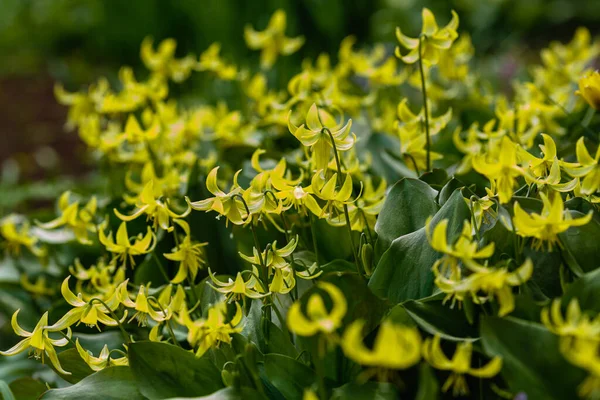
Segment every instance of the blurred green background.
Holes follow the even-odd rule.
[[[479,56],[492,59],[490,74],[508,82],[525,61],[536,61],[539,49],[552,40],[568,41],[578,25],[588,26],[596,35],[600,20],[600,1],[596,0],[324,0],[125,0],[0,0],[0,172],[0,191],[6,194],[0,201],[0,213],[32,193],[19,195],[9,189],[18,185],[23,190],[52,197],[63,188],[53,183],[58,176],[80,177],[92,168],[86,164],[86,153],[76,134],[63,131],[66,109],[56,103],[53,93],[54,81],[63,82],[69,90],[76,90],[104,75],[114,78],[121,64],[140,68],[139,46],[144,36],[151,35],[157,40],[172,36],[178,41],[178,54],[200,53],[215,41],[222,42],[222,55],[230,61],[246,66],[257,65],[258,54],[247,49],[243,40],[243,26],[248,23],[263,30],[273,11],[281,7],[287,11],[289,36],[303,34],[308,41],[299,53],[278,62],[278,72],[290,76],[299,69],[301,60],[324,51],[335,54],[340,41],[349,34],[357,35],[359,46],[379,41],[394,43],[394,28],[399,25],[408,33],[418,32],[421,22],[420,11],[423,6],[431,7],[442,25],[450,18],[450,9],[455,9],[461,17],[460,31],[470,32]],[[201,96],[203,87],[191,79],[175,90]]]

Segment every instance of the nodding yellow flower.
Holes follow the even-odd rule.
[[[46,250],[38,246],[39,239],[30,233],[30,224],[20,216],[12,214],[0,220],[0,234],[4,240],[3,245],[8,253],[17,256],[21,255],[21,247],[25,247],[33,254],[38,257],[44,257],[46,254]]]
[[[30,283],[27,275],[23,273],[20,278],[20,282],[22,287],[26,290],[31,293],[35,296],[45,295],[50,296],[55,293],[55,289],[47,286],[47,281],[45,276],[38,276],[34,283]]]
[[[591,195],[600,190],[600,147],[599,145],[594,158],[591,156],[584,143],[584,139],[582,136],[577,142],[576,146],[577,164],[571,163],[563,163],[563,169],[570,175],[574,177],[583,178],[581,182],[581,193],[584,195]]]
[[[204,200],[192,202],[186,197],[186,200],[193,210],[208,211],[212,210],[225,217],[235,225],[241,225],[249,221],[249,216],[243,202],[237,197],[243,195],[243,189],[238,185],[237,178],[241,171],[237,171],[233,178],[233,185],[228,193],[223,192],[218,186],[217,181],[217,172],[219,168],[218,166],[211,170],[207,177],[206,184],[207,190],[215,196]]]
[[[425,339],[422,350],[424,359],[435,368],[441,370],[451,371],[450,375],[442,387],[442,391],[445,392],[452,387],[454,396],[466,395],[469,391],[466,382],[465,375],[468,375],[479,378],[490,378],[499,373],[502,367],[502,359],[497,356],[493,358],[484,366],[477,368],[471,367],[472,357],[472,342],[464,342],[458,343],[452,359],[449,359],[444,353],[440,344],[440,337],[437,335],[432,338]]]
[[[163,40],[158,46],[156,52],[153,47],[153,41],[151,37],[146,37],[141,44],[140,55],[143,62],[149,70],[163,77],[169,78],[176,82],[180,82],[188,78],[195,63],[194,57],[190,55],[181,59],[175,59],[176,41],[171,38]]]
[[[155,188],[154,181],[150,180],[146,184],[144,188],[136,199],[135,204],[136,210],[130,215],[124,215],[115,208],[113,211],[117,217],[123,221],[128,222],[138,218],[141,214],[146,214],[148,218],[153,220],[153,227],[155,230],[159,227],[165,230],[172,230],[170,220],[184,218],[191,212],[191,208],[189,204],[186,210],[182,213],[178,214],[169,209],[168,205],[158,198]]]
[[[134,115],[129,115],[125,125],[124,129],[119,138],[133,144],[144,143],[150,142],[154,140],[158,137],[160,130],[160,126],[156,117],[150,127],[146,130],[142,129],[137,119]]]
[[[286,12],[280,9],[272,15],[266,28],[264,31],[256,31],[248,24],[244,30],[244,38],[249,48],[256,50],[261,49],[261,66],[266,69],[271,68],[275,62],[279,54],[284,55],[290,55],[297,51],[304,43],[304,37],[300,36],[295,38],[290,38],[285,36],[286,22]]]
[[[72,129],[80,125],[91,116],[95,113],[95,104],[91,97],[85,93],[70,93],[65,90],[62,84],[57,83],[54,87],[54,94],[58,103],[70,107],[67,116],[67,128]]]
[[[496,120],[493,119],[484,124],[482,131],[480,130],[479,123],[476,122],[472,124],[466,132],[466,137],[461,137],[462,130],[459,126],[453,133],[453,142],[455,146],[460,152],[464,154],[463,158],[457,170],[457,174],[464,174],[468,172],[472,169],[472,161],[475,155],[480,154],[484,149],[483,140],[493,137]]]
[[[330,311],[327,311],[322,295],[318,293],[314,293],[308,298],[305,315],[302,311],[301,303],[297,301],[291,305],[288,311],[287,322],[288,328],[294,333],[301,336],[312,336],[320,332],[329,335],[333,334],[340,327],[347,310],[347,302],[341,290],[331,283],[325,282],[320,282],[315,285],[328,294],[332,302],[332,307]]]
[[[364,344],[362,332],[364,325],[364,321],[359,320],[353,322],[345,331],[341,343],[343,350],[346,356],[359,364],[374,367],[380,367],[390,369],[406,369],[418,363],[421,357],[421,337],[417,328],[413,327],[407,327],[395,324],[389,321],[384,321],[380,327],[372,349],[367,348]]]
[[[468,265],[479,259],[485,259],[489,258],[494,254],[495,246],[493,242],[482,248],[481,249],[477,240],[473,238],[473,232],[471,224],[466,219],[463,223],[462,232],[456,241],[451,245],[447,243],[447,234],[448,218],[439,222],[431,234],[431,216],[426,223],[426,235],[431,247],[435,250],[445,255],[435,263],[433,268],[438,269],[441,265],[441,274],[447,274],[449,271],[451,276],[455,278],[460,277],[460,273],[458,264],[459,260]]]
[[[560,342],[560,350],[563,355],[570,363],[587,371],[589,375],[580,385],[578,389],[578,393],[581,398],[596,399],[600,393],[600,357],[598,356],[600,348],[600,342],[596,338],[592,339],[586,338],[562,338]]]
[[[341,225],[345,224],[340,211],[344,204],[350,204],[353,189],[352,178],[350,174],[346,174],[346,177],[342,186],[336,192],[336,188],[338,175],[335,172],[330,179],[326,180],[324,176],[324,171],[317,171],[313,176],[311,183],[311,187],[315,195],[321,199],[327,202],[325,206],[322,210],[322,214],[317,216],[320,218],[327,218],[328,222],[334,225]]]
[[[441,51],[449,49],[458,36],[457,30],[459,22],[458,14],[452,10],[452,19],[446,26],[440,29],[437,24],[433,13],[427,8],[423,8],[422,13],[422,29],[419,38],[411,38],[404,35],[398,26],[396,29],[396,35],[397,39],[402,46],[409,50],[409,53],[403,56],[400,51],[400,47],[396,47],[395,55],[407,64],[413,64],[421,58],[424,63],[428,65],[434,65],[438,63]],[[421,49],[421,56],[419,52]]]
[[[526,282],[531,276],[533,272],[533,263],[528,258],[520,267],[513,271],[509,271],[507,267],[490,267],[479,265],[474,262],[464,262],[471,274],[463,278],[459,275],[451,275],[447,277],[439,271],[437,264],[433,268],[436,286],[447,295],[444,301],[451,299],[463,302],[466,296],[470,295],[475,304],[482,304],[490,300],[497,300],[499,307],[498,316],[502,317],[513,311],[515,303],[512,291],[512,287],[518,286]]]
[[[140,234],[131,242],[127,230],[126,222],[122,222],[119,227],[116,236],[116,240],[113,240],[112,231],[106,236],[102,225],[99,230],[99,240],[105,247],[107,251],[113,253],[114,259],[120,259],[123,267],[129,259],[131,267],[135,266],[134,256],[136,256],[149,253],[153,251],[157,241],[155,236],[150,227],[147,227],[147,231],[145,235]]]
[[[517,145],[506,136],[503,136],[498,150],[498,157],[494,160],[490,160],[484,155],[478,155],[473,158],[472,163],[474,169],[479,173],[485,176],[491,181],[492,185],[491,191],[497,193],[500,203],[507,203],[513,197],[513,189],[517,182],[517,178],[523,174],[523,170],[517,163]]]
[[[568,182],[561,183],[561,176],[559,163],[558,159],[555,158],[551,165],[549,172],[546,176],[535,177],[529,170],[524,174],[525,178],[528,183],[535,183],[539,191],[549,194],[553,191],[555,191],[563,193],[572,191],[578,185],[578,178],[575,178]]]
[[[550,194],[550,198],[543,193],[539,193],[543,204],[543,208],[540,214],[536,213],[527,214],[516,201],[514,205],[514,216],[513,220],[516,233],[523,237],[530,237],[534,238],[533,247],[540,249],[546,242],[550,252],[554,244],[559,242],[558,234],[563,232],[573,226],[581,226],[587,224],[592,218],[592,211],[583,217],[577,218],[573,218],[568,211],[565,213],[563,200],[559,193]]]
[[[277,241],[275,241],[264,251],[259,254],[258,250],[253,246],[253,256],[248,256],[240,252],[240,256],[245,260],[254,265],[261,265],[261,258],[266,268],[275,268],[279,269],[286,268],[291,264],[284,258],[290,256],[294,251],[298,243],[298,237],[296,237],[291,239],[285,246],[279,249],[277,247]]]
[[[215,73],[220,79],[227,80],[232,80],[236,79],[238,72],[236,65],[226,63],[221,57],[220,54],[221,47],[220,43],[212,43],[200,56],[199,61],[196,66],[196,69],[200,71],[209,71]]]
[[[583,97],[586,102],[593,108],[600,111],[600,74],[597,70],[587,74],[581,78],[580,78],[578,82],[579,88],[575,93]]]
[[[17,316],[20,311],[18,308],[13,315],[11,321],[11,325],[15,333],[20,336],[25,338],[7,351],[0,351],[0,354],[4,356],[10,356],[18,354],[30,348],[33,352],[35,358],[44,360],[46,354],[54,368],[60,373],[64,375],[71,375],[71,372],[65,371],[60,364],[56,351],[53,347],[62,347],[68,344],[71,334],[70,328],[67,328],[67,334],[62,339],[51,339],[48,332],[57,332],[60,330],[55,330],[48,327],[48,312],[45,312],[35,327],[33,332],[29,332],[20,327],[17,320]]]
[[[355,203],[348,204],[348,211],[350,218],[352,231],[363,231],[367,229],[374,229],[377,215],[379,214],[383,206],[387,187],[387,183],[385,179],[381,179],[377,188],[374,188],[371,176],[366,176],[363,181],[364,183],[364,189]]]
[[[331,139],[332,136],[337,151],[346,151],[351,149],[356,141],[356,135],[350,133],[352,122],[351,118],[344,126],[342,120],[339,124],[330,113],[313,103],[310,108],[306,116],[306,123],[297,127],[291,121],[291,109],[288,118],[288,127],[290,132],[305,146],[310,148],[312,153],[312,163],[314,168],[318,170],[326,170],[331,157],[331,150],[333,146]],[[331,137],[327,132],[331,132]]]
[[[93,356],[93,354],[89,351],[84,349],[80,344],[77,338],[76,343],[76,348],[79,354],[86,364],[94,371],[99,371],[105,368],[112,366],[128,366],[128,360],[127,356],[116,358],[111,357],[111,353],[108,348],[108,345],[104,345],[98,357]]]
[[[78,241],[83,244],[90,244],[92,243],[88,236],[88,232],[95,232],[96,230],[93,220],[97,210],[97,201],[94,195],[84,207],[80,209],[80,203],[77,201],[70,203],[70,192],[66,190],[60,197],[58,203],[61,215],[55,219],[46,223],[36,222],[38,226],[44,229],[54,229],[62,226],[66,226],[73,231]]]
[[[593,319],[588,315],[582,313],[577,299],[573,298],[569,303],[567,307],[565,318],[563,318],[561,307],[561,299],[554,299],[550,307],[545,307],[541,313],[541,321],[549,330],[557,335],[597,340],[600,334],[600,314]]]
[[[134,301],[131,300],[126,284],[121,284],[117,293],[118,300],[126,307],[134,309],[135,312],[130,319],[129,322],[135,319],[137,320],[140,326],[147,326],[148,316],[155,322],[161,322],[170,319],[172,316],[172,311],[170,303],[165,304],[155,297],[149,295],[149,286],[140,285],[138,292]]]
[[[221,343],[231,343],[231,336],[232,334],[241,332],[242,328],[240,325],[243,315],[241,307],[239,303],[235,303],[236,311],[233,317],[228,318],[227,313],[227,304],[223,302],[212,306],[208,311],[207,317],[197,320],[192,320],[189,315],[187,309],[182,310],[181,315],[182,322],[188,329],[188,334],[187,339],[191,346],[197,347],[196,356],[200,357],[210,348]]]
[[[83,299],[83,293],[78,293],[77,297],[70,289],[68,284],[70,276],[63,281],[61,288],[61,294],[68,304],[74,307],[55,323],[48,328],[55,330],[62,330],[76,324],[82,323],[90,327],[95,327],[100,331],[99,323],[109,326],[116,326],[125,321],[127,314],[126,312],[120,321],[112,318],[111,314],[117,309],[120,304],[118,293],[122,286],[126,285],[128,281],[124,281],[119,287],[112,290],[107,294],[99,294],[88,301]]]
[[[210,280],[217,286],[209,285],[218,292],[225,294],[228,302],[240,300],[244,297],[254,299],[263,298],[271,293],[266,292],[262,284],[258,278],[258,269],[254,266],[252,272],[248,271],[240,272],[237,273],[235,280],[229,278],[227,282],[223,282],[216,278],[209,267],[209,270],[208,268]],[[243,277],[244,272],[251,276],[246,280]]]
[[[189,224],[183,220],[175,219],[174,222],[181,226],[185,233],[182,241],[177,246],[172,249],[172,253],[164,253],[163,256],[168,259],[174,261],[179,261],[179,268],[177,273],[171,282],[176,284],[180,283],[188,277],[194,282],[199,269],[205,266],[206,262],[204,258],[204,252],[202,248],[208,244],[195,242],[191,239]]]
[[[541,135],[544,143],[539,146],[543,154],[541,158],[536,157],[531,154],[522,148],[519,148],[519,155],[525,162],[531,171],[532,174],[536,177],[544,176],[549,174],[554,163],[557,163],[557,154],[556,145],[551,136],[542,133]]]

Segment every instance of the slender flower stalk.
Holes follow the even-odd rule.
[[[424,117],[424,123],[426,138],[426,170],[429,171],[431,170],[431,158],[430,154],[431,142],[429,124],[429,116],[428,101],[426,87],[426,82],[424,70],[423,59],[423,47],[422,45],[424,40],[427,40],[427,36],[421,35],[419,38],[419,67],[421,82],[422,95],[423,99]]]

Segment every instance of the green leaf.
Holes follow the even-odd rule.
[[[422,174],[418,179],[425,182],[430,186],[436,190],[441,190],[448,181],[448,176],[447,171],[443,169],[436,168],[431,171],[428,171]]]
[[[433,299],[418,301],[410,300],[405,302],[401,305],[416,323],[424,330],[432,335],[438,334],[443,338],[448,340],[457,341],[472,340],[478,338],[479,334],[474,326],[470,325],[466,319],[464,312],[457,307],[451,308],[443,304],[441,299]]]
[[[248,314],[244,322],[243,335],[245,336],[258,347],[263,354],[272,353],[276,353],[286,355],[295,358],[298,354],[297,350],[279,326],[263,317],[262,302],[258,300],[253,300]],[[268,342],[265,337],[263,328],[266,323],[269,334]]]
[[[0,395],[3,400],[15,400],[15,398],[9,386],[5,381],[1,380],[0,381]]]
[[[317,244],[319,252],[319,257],[321,262],[328,261],[332,261],[338,259],[348,259],[352,257],[352,250],[350,238],[347,228],[344,226],[339,227],[329,225],[325,219],[313,219],[314,226],[317,239]],[[358,236],[356,232],[352,232],[355,237],[355,243],[358,243]]]
[[[130,344],[128,353],[129,357],[130,368],[142,394],[152,400],[173,397],[188,397],[208,395],[219,389],[223,388],[220,372],[208,357],[196,358],[193,353],[173,345],[165,343],[143,341]]]
[[[376,247],[376,253],[381,254],[389,247],[393,240],[408,233],[413,232],[423,227],[428,217],[436,213],[438,209],[435,199],[437,192],[426,183],[420,180],[406,178],[399,181],[390,189],[376,223],[375,230],[378,235]]]
[[[305,388],[310,387],[317,379],[314,371],[305,365],[294,359],[283,355],[275,354],[267,354],[264,358],[263,368],[261,368],[261,375],[263,379],[267,381],[286,399],[301,399]]]
[[[115,366],[104,369],[89,376],[72,386],[60,389],[53,389],[46,392],[42,395],[41,399],[46,400],[78,400],[82,399],[91,400],[141,400],[145,399],[140,392],[129,368],[124,366]]]
[[[68,375],[58,373],[48,358],[45,359],[45,363],[53,369],[61,378],[70,383],[76,383],[88,376],[94,373],[94,372],[85,362],[81,357],[76,348],[71,348],[58,353],[58,358],[63,369],[72,374]]]
[[[593,219],[585,225],[570,228],[565,232],[559,234],[560,241],[564,246],[566,251],[577,264],[576,269],[577,267],[584,272],[589,272],[600,267],[600,239],[600,224]],[[570,211],[571,218],[580,218],[586,215],[576,211]]]
[[[37,400],[43,392],[44,393],[48,388],[41,382],[37,380],[30,377],[24,377],[16,380],[10,383],[10,388],[13,394],[17,400]]]
[[[382,383],[370,381],[362,385],[354,382],[348,383],[333,390],[333,393],[330,400],[342,400],[346,399],[365,400],[391,400],[398,399],[398,391],[394,385],[390,383]]]
[[[229,387],[224,389],[219,390],[207,396],[197,397],[190,398],[190,397],[171,398],[168,400],[265,400],[268,398],[254,389],[247,387],[243,387],[239,389],[239,390],[233,387]]]
[[[574,297],[578,299],[581,309],[583,310],[600,312],[600,268],[584,275],[568,286],[567,287],[562,298],[562,303],[565,307]]]
[[[433,400],[439,398],[439,385],[432,369],[428,364],[422,363],[419,368],[419,385],[415,400]]]
[[[429,246],[424,227],[416,231],[402,236],[394,240],[391,246],[383,255],[369,282],[369,286],[373,292],[380,297],[386,298],[395,304],[411,299],[420,299],[432,295],[434,290],[433,275],[431,268],[440,255]],[[449,241],[452,242],[461,231],[464,220],[470,219],[470,212],[460,190],[456,190],[452,196],[436,214],[431,220],[431,230],[443,219],[449,219],[448,230]]]
[[[505,318],[491,317],[482,320],[481,327],[481,335],[484,351],[489,356],[499,356],[503,358],[503,365],[501,373],[513,393],[522,392],[526,393],[528,400],[571,399],[577,398],[577,387],[585,377],[585,373],[567,362],[559,351],[559,339],[540,324],[525,321],[510,317]]]

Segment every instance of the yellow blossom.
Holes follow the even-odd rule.
[[[79,354],[86,364],[94,371],[99,371],[105,368],[112,366],[128,366],[128,360],[127,356],[123,356],[118,358],[111,357],[111,353],[108,348],[108,345],[104,345],[98,357],[93,356],[90,352],[84,349],[80,344],[77,338],[76,343],[76,348]]]
[[[571,163],[563,163],[563,169],[570,175],[574,177],[583,178],[581,182],[581,193],[585,195],[591,195],[600,190],[600,146],[598,146],[595,157],[591,156],[584,143],[584,138],[582,137],[577,141],[576,148],[577,164]]]
[[[600,340],[600,314],[593,319],[588,315],[582,313],[577,299],[573,298],[569,303],[567,307],[565,318],[563,318],[561,307],[561,299],[554,299],[550,307],[545,307],[541,313],[541,321],[549,330],[557,335],[562,336],[576,337],[586,339]]]
[[[597,70],[580,78],[578,82],[579,86],[579,90],[576,91],[576,94],[582,96],[589,105],[596,110],[600,110],[600,74]]]
[[[70,202],[70,192],[66,191],[61,196],[58,203],[61,215],[54,220],[44,223],[37,222],[37,225],[44,229],[54,229],[62,226],[66,226],[71,229],[80,243],[85,244],[90,244],[92,243],[88,236],[88,232],[95,232],[96,230],[93,220],[97,209],[97,201],[94,195],[85,206],[80,209],[80,201]]]
[[[322,295],[318,293],[314,293],[308,298],[305,315],[302,311],[301,303],[297,301],[291,305],[288,311],[287,323],[289,330],[301,336],[312,336],[320,332],[327,334],[332,334],[340,327],[347,310],[347,304],[343,294],[339,288],[332,284],[327,282],[319,282],[316,287],[327,293],[331,299],[333,305],[330,311],[326,309]]]
[[[113,237],[111,231],[108,236],[105,235],[103,227],[99,228],[99,240],[105,247],[107,251],[113,253],[114,257],[120,259],[124,266],[128,259],[132,267],[135,266],[134,256],[150,253],[156,245],[157,240],[155,235],[152,231],[150,227],[147,227],[147,231],[145,235],[139,234],[132,242],[128,234],[126,222],[121,222],[116,235],[116,241]]]

